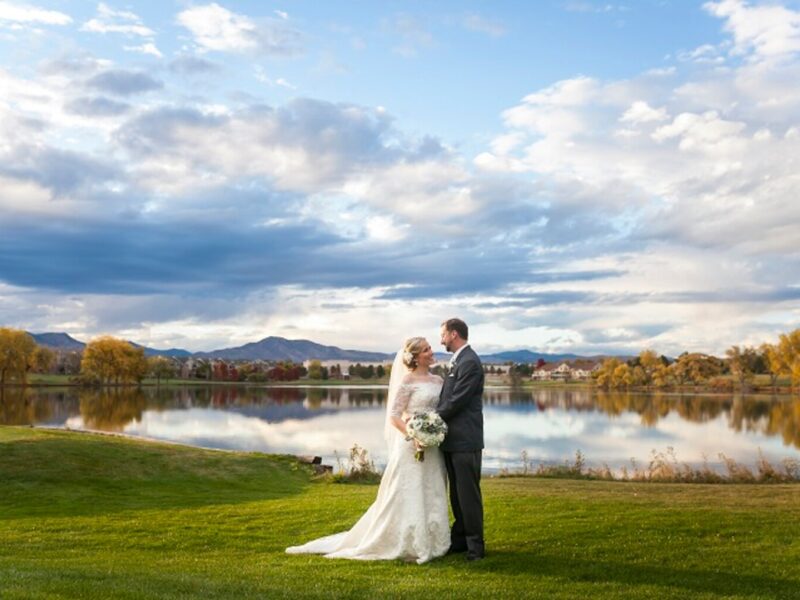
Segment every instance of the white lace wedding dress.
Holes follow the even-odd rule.
[[[389,437],[389,459],[380,484],[375,502],[349,531],[317,539],[300,546],[287,548],[286,552],[292,554],[306,553],[323,554],[328,558],[340,558],[368,560],[403,559],[421,564],[446,553],[450,545],[450,539],[446,487],[446,471],[442,455],[438,448],[425,448],[423,462],[416,461],[414,443],[406,440],[396,429]],[[439,377],[431,375],[421,380],[406,379],[388,410],[391,417],[435,410],[442,382]]]

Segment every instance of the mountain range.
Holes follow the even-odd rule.
[[[240,346],[193,353],[183,349],[174,348],[165,350],[154,349],[131,342],[134,346],[144,348],[146,356],[169,356],[179,358],[210,358],[236,360],[265,360],[269,361],[286,360],[301,362],[311,359],[374,362],[392,360],[395,353],[385,353],[344,349],[334,346],[327,346],[307,340],[292,340],[275,336],[269,336],[257,342],[248,343]],[[541,359],[547,362],[599,357],[585,357],[574,354],[555,354],[539,353],[524,349],[490,354],[480,356],[483,362],[491,364],[500,364],[510,361],[517,363],[534,363]],[[86,344],[65,333],[30,333],[37,344],[59,350],[82,351]],[[447,359],[449,355],[442,353],[436,353],[437,359]]]

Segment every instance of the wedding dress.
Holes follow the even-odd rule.
[[[380,484],[375,502],[350,530],[311,541],[301,546],[287,548],[286,552],[292,554],[306,553],[323,554],[328,558],[341,558],[365,560],[403,559],[421,564],[446,553],[450,545],[450,538],[446,488],[446,471],[440,448],[425,448],[423,462],[415,460],[415,446],[393,427],[387,433],[389,448],[389,459]],[[435,374],[423,378],[405,377],[395,393],[391,385],[387,404],[387,423],[390,416],[410,415],[434,410],[438,402],[442,381]],[[396,372],[393,366],[393,379]]]

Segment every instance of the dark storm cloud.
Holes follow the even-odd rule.
[[[163,88],[163,83],[160,81],[143,72],[117,69],[105,71],[90,78],[86,83],[87,87],[107,93],[123,96],[129,96],[150,91],[158,90]]]

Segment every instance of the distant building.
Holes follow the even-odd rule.
[[[559,364],[555,363],[547,363],[534,370],[531,376],[531,380],[546,381],[587,380],[591,378],[593,371],[599,368],[600,362],[585,360],[575,360],[572,364],[565,362]]]

